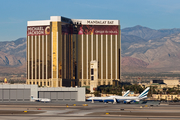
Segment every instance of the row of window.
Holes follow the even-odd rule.
[[[33,84],[31,83],[39,85],[39,83],[40,83],[40,86],[42,86],[42,82],[38,82],[37,83],[33,82],[28,83],[31,84]],[[50,85],[48,81],[47,84],[48,87]],[[44,87],[46,84],[46,82],[44,82]]]
[[[84,81],[83,84],[86,85],[90,85],[90,82],[88,82]],[[106,85],[106,82],[104,80],[103,85]],[[102,85],[101,82],[98,82],[98,85]],[[108,84],[109,85],[111,85],[109,81]],[[81,85],[81,82],[80,83]]]

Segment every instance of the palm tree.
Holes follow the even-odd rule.
[[[167,88],[164,87],[163,90],[164,95],[165,93]]]
[[[180,85],[177,85],[178,89],[179,92],[179,89]]]

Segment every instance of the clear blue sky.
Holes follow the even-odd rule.
[[[0,41],[6,41],[15,40],[21,37],[26,37],[26,31],[27,21],[38,20],[46,20],[50,19],[50,16],[62,16],[77,19],[116,19],[120,20],[121,28],[132,27],[136,25],[140,25],[154,29],[173,28],[180,28],[180,0],[1,0],[0,3],[1,4],[0,11]]]

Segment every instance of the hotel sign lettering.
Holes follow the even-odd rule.
[[[117,35],[119,34],[119,30],[117,25],[78,25],[77,30],[79,35],[80,34],[84,34],[88,35],[86,34],[90,35],[94,34],[95,35]]]
[[[27,29],[27,36],[31,36],[42,35],[49,35],[50,33],[50,26],[28,26]]]
[[[87,24],[113,24],[114,22],[115,21],[110,21],[98,20],[89,20],[88,19]]]

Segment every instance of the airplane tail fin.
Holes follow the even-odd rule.
[[[149,91],[150,87],[148,87],[137,97],[142,99],[146,97],[147,97],[147,95]]]
[[[128,96],[128,95],[130,91],[129,89],[123,96],[124,97]]]
[[[33,99],[33,96],[31,96],[31,99]]]

